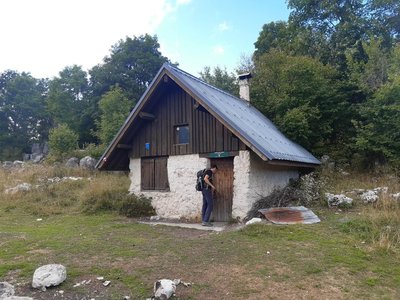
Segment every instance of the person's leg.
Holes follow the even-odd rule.
[[[206,190],[202,190],[203,201],[202,210],[202,222],[205,222],[205,216],[207,208],[207,201],[205,193]]]
[[[205,190],[203,195],[204,195],[206,199],[207,205],[203,221],[207,223],[209,222],[210,216],[213,209],[213,202],[212,191],[211,189],[207,189]]]

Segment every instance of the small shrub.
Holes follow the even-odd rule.
[[[62,124],[57,127],[50,130],[49,138],[50,154],[52,156],[56,159],[61,159],[66,157],[69,153],[77,148],[78,142],[78,135],[73,131],[66,124]]]
[[[151,199],[147,198],[142,195],[138,196],[133,194],[129,195],[127,195],[125,199],[124,198],[120,204],[119,210],[119,214],[129,217],[141,217],[150,216],[155,214],[155,211],[151,204]]]

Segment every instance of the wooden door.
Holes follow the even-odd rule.
[[[217,164],[218,169],[217,173],[213,175],[213,182],[216,188],[216,192],[214,194],[214,208],[211,216],[211,220],[216,221],[229,221],[232,217],[232,210],[233,188],[233,157],[226,158],[211,159],[211,165]]]

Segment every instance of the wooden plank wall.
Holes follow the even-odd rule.
[[[206,153],[226,151],[236,151],[246,149],[246,146],[221,123],[209,113],[202,109],[195,109],[195,100],[177,85],[173,83],[169,82],[169,88],[166,93],[156,99],[149,99],[149,106],[142,111],[155,115],[155,120],[144,120],[142,125],[134,136],[132,153],[133,157],[143,157]],[[189,144],[174,144],[174,127],[179,125],[189,125],[190,139]],[[146,151],[145,144],[150,142],[150,149]]]

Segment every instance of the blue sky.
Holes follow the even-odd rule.
[[[180,6],[177,11],[167,16],[161,25],[156,31],[165,54],[173,61],[179,62],[181,68],[195,75],[206,66],[216,66],[227,67],[228,71],[233,71],[238,64],[241,54],[250,55],[254,52],[254,43],[257,39],[263,25],[272,21],[287,20],[289,13],[285,1],[281,0],[252,0],[246,1],[224,0],[193,0],[184,5]]]
[[[238,64],[241,54],[252,55],[256,41],[263,24],[279,20],[287,20],[289,13],[285,0],[114,0],[0,0],[0,73],[7,69],[29,72],[36,78],[51,78],[57,75],[64,67],[76,64],[87,70],[100,63],[105,56],[109,54],[110,47],[121,39],[147,33],[158,36],[162,53],[174,62],[178,62],[181,68],[195,75],[206,66],[220,66],[232,71]]]

